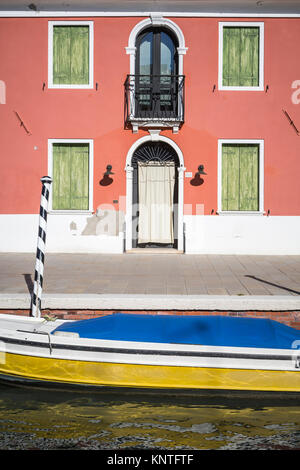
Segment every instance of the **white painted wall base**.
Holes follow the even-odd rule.
[[[197,216],[184,216],[185,228],[185,237],[186,253],[215,254],[250,254],[254,255],[258,254],[277,255],[300,255],[300,216],[277,216],[249,215],[226,215],[206,216],[201,215]]]
[[[121,232],[116,236],[102,234],[96,235],[81,235],[87,224],[87,219],[92,216],[88,214],[48,214],[46,252],[65,253],[123,253],[123,233]],[[35,252],[37,247],[38,227],[39,216],[34,214],[26,215],[22,214],[16,215],[0,215],[0,252]]]
[[[185,249],[187,254],[235,254],[300,255],[300,216],[268,216],[247,215],[191,216],[184,216],[185,228]],[[124,236],[122,232],[117,235],[96,234],[92,235],[81,235],[87,225],[87,220],[91,218],[91,214],[49,214],[48,219],[46,247],[46,252],[63,253],[122,253],[124,245]],[[0,215],[0,252],[36,252],[38,227],[38,215],[20,215]]]

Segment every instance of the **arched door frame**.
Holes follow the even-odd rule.
[[[169,138],[159,135],[160,131],[150,130],[150,136],[145,136],[139,139],[132,145],[127,154],[125,170],[126,172],[126,224],[125,247],[127,251],[132,249],[132,215],[133,193],[133,175],[132,158],[137,148],[143,144],[150,141],[157,141],[164,142],[169,145],[174,149],[178,156],[179,161],[178,174],[178,239],[177,248],[179,251],[183,251],[184,242],[183,237],[183,206],[184,196],[183,192],[184,186],[184,171],[185,171],[183,154],[177,144]]]

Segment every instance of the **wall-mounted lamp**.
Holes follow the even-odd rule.
[[[115,174],[111,171],[112,169],[112,165],[107,165],[106,169],[106,173],[105,171],[104,176],[108,175],[112,175]]]
[[[200,174],[206,175],[206,173],[204,171],[204,165],[199,165],[197,174],[202,175]]]
[[[102,186],[106,186],[110,185],[113,181],[112,177],[111,179],[110,176],[115,174],[111,171],[112,169],[112,165],[107,165],[105,173],[103,175],[102,181],[101,179],[99,183]]]
[[[191,181],[190,184],[194,186],[199,186],[203,184],[204,182],[203,177],[202,179],[200,175],[205,175],[208,173],[205,173],[204,169],[204,165],[199,165],[198,167],[198,171],[196,172],[194,177]]]

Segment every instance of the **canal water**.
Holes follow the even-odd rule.
[[[277,395],[225,393],[171,394],[128,391],[90,391],[41,389],[16,387],[0,384],[0,450],[108,450],[115,449],[124,450],[153,449],[165,451],[194,450],[300,450],[300,408],[299,395]]]

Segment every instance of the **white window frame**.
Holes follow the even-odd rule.
[[[217,212],[221,215],[262,215],[265,213],[264,210],[264,140],[260,139],[219,139],[218,144],[218,208]],[[222,150],[223,144],[254,144],[259,145],[259,211],[222,211]]]
[[[62,214],[73,213],[84,214],[88,214],[93,212],[93,189],[94,149],[94,143],[92,139],[48,139],[48,174],[53,180],[53,144],[62,143],[67,144],[65,143],[73,144],[84,143],[89,145],[89,206],[88,210],[80,210],[76,209],[62,210],[52,209],[52,190],[53,184],[50,185],[49,199],[48,208],[49,213]]]
[[[93,89],[94,85],[94,65],[93,61],[94,55],[94,34],[93,21],[49,21],[48,24],[48,88],[53,89]],[[89,26],[89,84],[54,84],[53,81],[53,27],[56,26]]]
[[[219,22],[219,61],[218,82],[218,86],[219,90],[238,91],[264,91],[264,22]],[[223,86],[223,28],[228,26],[241,27],[259,27],[259,86]]]

